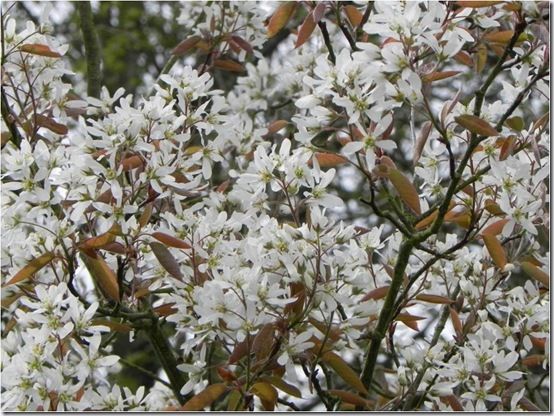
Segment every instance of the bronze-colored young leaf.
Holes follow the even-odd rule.
[[[154,311],[156,315],[166,317],[174,314],[179,311],[178,310],[174,303],[166,303],[164,304],[154,308],[153,311]]]
[[[214,67],[224,71],[240,73],[246,72],[244,66],[240,63],[236,61],[229,59],[216,59],[214,62]]]
[[[365,408],[367,408],[371,405],[371,401],[365,399],[354,393],[344,390],[332,389],[327,392],[333,396],[338,397],[341,401]]]
[[[268,38],[275,36],[281,29],[285,27],[291,17],[292,16],[297,4],[294,0],[289,2],[281,3],[270,19],[267,28],[267,34]]]
[[[502,219],[493,223],[492,223],[485,228],[481,233],[483,235],[491,235],[495,236],[501,233],[504,227],[509,221],[509,219]]]
[[[368,392],[359,377],[353,369],[338,355],[331,351],[329,351],[321,356],[322,361],[329,365],[347,384],[366,396]]]
[[[151,242],[150,246],[155,256],[163,268],[172,276],[176,279],[182,281],[183,277],[178,263],[174,257],[164,244],[159,243],[155,242]]]
[[[527,275],[541,283],[546,287],[549,288],[550,279],[548,274],[538,267],[532,263],[524,260],[521,264],[522,269]]]
[[[144,209],[139,218],[138,222],[141,229],[145,227],[145,226],[149,221],[151,217],[153,211],[153,207],[154,203],[152,202],[148,202],[144,207]]]
[[[334,153],[324,152],[315,152],[315,156],[321,168],[332,168],[344,164],[348,162],[348,160],[342,156]],[[309,163],[311,167],[311,159]]]
[[[485,209],[486,210],[490,213],[495,216],[500,216],[505,214],[497,203],[491,199],[488,199],[484,201]]]
[[[505,44],[509,43],[512,38],[514,35],[514,31],[510,30],[505,30],[503,31],[498,31],[490,32],[484,35],[483,38],[484,40],[495,43]]]
[[[151,235],[159,241],[164,244],[170,247],[182,249],[190,249],[191,247],[189,244],[177,238],[161,232],[155,232],[151,234]]]
[[[109,231],[105,233],[98,236],[89,238],[78,245],[82,248],[89,249],[97,249],[102,248],[111,243],[115,241],[117,235]]]
[[[475,58],[473,61],[475,70],[478,74],[481,73],[486,65],[487,61],[488,53],[487,47],[486,45],[481,43],[477,46],[477,50],[475,54],[474,53]]]
[[[474,66],[474,62],[471,56],[467,53],[463,51],[459,51],[454,57],[454,59],[460,63],[469,67],[473,67]]]
[[[406,204],[409,207],[417,214],[420,215],[421,211],[419,196],[417,191],[415,187],[407,177],[403,175],[398,169],[393,169],[389,171],[388,177],[398,193],[400,197]]]
[[[298,398],[302,398],[301,391],[296,387],[286,382],[282,378],[275,376],[263,376],[258,380],[267,382],[271,384],[280,390],[290,395]]]
[[[172,54],[175,55],[179,56],[183,55],[188,51],[196,46],[202,38],[198,35],[194,35],[194,36],[189,37],[180,42],[172,51]]]
[[[355,27],[359,26],[362,21],[363,18],[363,14],[353,5],[347,5],[345,6],[344,7],[344,11],[348,19],[353,27]]]
[[[461,72],[459,71],[443,71],[441,72],[433,72],[426,74],[422,76],[422,81],[428,83],[445,79],[450,78],[459,74]]]
[[[372,290],[364,296],[361,300],[362,302],[365,301],[372,299],[372,300],[376,300],[384,298],[387,294],[390,286],[386,285]]]
[[[280,130],[284,128],[288,125],[289,125],[289,122],[285,120],[274,120],[268,127],[268,135],[277,133]]]
[[[484,0],[484,1],[471,0],[467,1],[461,1],[461,0],[456,2],[458,6],[462,7],[473,8],[480,8],[493,6],[499,4],[506,2],[504,1],[492,1],[494,0],[488,1]]]
[[[120,164],[125,172],[141,167],[145,164],[142,158],[138,155],[132,155],[130,156],[125,158],[121,160]]]
[[[217,383],[208,386],[202,391],[193,397],[182,406],[180,410],[187,411],[200,411],[209,406],[216,400],[226,392],[227,386],[223,383]]]
[[[32,276],[41,269],[53,260],[56,256],[51,252],[47,252],[36,258],[32,260],[11,278],[6,284],[6,286],[18,283]]]
[[[113,301],[118,302],[120,292],[116,274],[107,264],[104,259],[93,250],[83,250],[81,253],[81,257],[91,276],[97,283],[105,297]]]
[[[239,47],[249,53],[253,53],[253,49],[249,42],[246,41],[246,40],[239,36],[235,35],[234,35],[232,36],[231,37],[232,41],[236,43]]]
[[[297,39],[295,44],[295,48],[299,47],[307,41],[313,32],[316,26],[316,22],[314,21],[313,12],[307,15],[304,21],[300,27],[298,31]]]
[[[105,326],[116,332],[127,333],[131,331],[132,327],[126,324],[119,322],[102,318],[96,318],[91,321],[91,324],[94,325],[101,326]]]
[[[327,5],[326,2],[318,2],[312,13],[313,13],[313,20],[314,20],[316,24],[324,17],[327,9]]]
[[[420,294],[416,296],[416,300],[419,300],[425,302],[436,304],[450,304],[454,303],[454,301],[446,297],[438,295],[428,294]]]
[[[38,126],[46,128],[55,133],[59,135],[64,135],[68,133],[68,129],[66,125],[57,122],[51,118],[40,114],[36,114],[35,121]]]
[[[273,323],[269,323],[262,326],[262,327],[255,336],[252,345],[252,350],[256,355],[257,360],[261,360],[266,358],[272,350],[274,341],[274,334],[275,328]]]
[[[463,325],[460,318],[458,313],[453,307],[449,307],[450,318],[458,340],[462,340],[463,338]]]
[[[507,262],[507,258],[506,253],[500,242],[495,235],[485,234],[482,237],[486,247],[488,251],[496,266],[501,270],[506,266]]]
[[[499,132],[494,129],[488,122],[476,116],[467,114],[456,117],[455,120],[458,124],[466,129],[472,133],[487,137],[492,136],[498,136]]]
[[[273,411],[277,402],[278,398],[278,393],[276,389],[270,383],[264,382],[258,382],[253,384],[249,391],[259,397],[265,410],[269,411]]]
[[[432,128],[432,121],[426,121],[421,128],[419,135],[418,135],[414,144],[413,159],[412,163],[415,166],[419,160]]]
[[[24,44],[18,48],[23,52],[46,57],[59,58],[63,55],[50,49],[49,45],[39,44]]]

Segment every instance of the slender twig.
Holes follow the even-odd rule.
[[[330,38],[326,25],[326,23],[322,21],[318,21],[318,25],[323,35],[324,41],[326,46],[329,53],[328,57],[330,61],[334,64],[336,63],[336,58]]]

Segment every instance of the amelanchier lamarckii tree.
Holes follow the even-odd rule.
[[[15,19],[9,4],[3,5],[1,24],[2,177],[2,410],[429,410],[547,410],[549,393],[549,59],[548,4],[539,2],[480,1],[362,2],[185,2],[181,13],[182,37],[148,95],[136,97],[102,87],[102,41],[94,25],[94,6],[78,4],[87,60],[86,85],[72,91],[72,73],[64,56],[68,51],[42,16],[39,25]],[[159,370],[141,368],[113,344],[121,338],[132,344],[139,336],[145,339]],[[117,374],[128,366],[145,373],[154,383],[136,389],[117,382]]]

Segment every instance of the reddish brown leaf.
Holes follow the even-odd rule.
[[[269,411],[273,411],[277,402],[278,398],[278,393],[276,389],[270,384],[266,382],[257,382],[250,388],[250,392],[254,394],[259,397],[265,410]]]
[[[35,119],[38,126],[46,128],[55,133],[60,135],[64,135],[68,133],[68,129],[65,125],[58,123],[51,118],[40,114],[37,114]]]
[[[179,55],[177,56],[183,55],[188,51],[193,48],[198,44],[201,39],[201,37],[197,35],[194,35],[182,41],[172,50],[172,54],[175,55]]]
[[[254,338],[252,345],[252,351],[256,354],[256,358],[259,360],[265,359],[269,354],[273,347],[274,339],[273,335],[275,330],[274,324],[268,323],[263,326],[258,332]]]
[[[151,235],[159,241],[170,247],[182,249],[190,249],[191,247],[189,244],[177,238],[161,232],[155,232],[151,234]]]
[[[428,83],[445,79],[458,75],[461,71],[445,71],[441,72],[432,72],[428,74],[423,75],[422,77],[422,81]]]
[[[173,303],[168,303],[157,307],[152,310],[157,314],[155,315],[166,317],[174,314],[179,311],[178,310],[175,306],[175,304]]]
[[[333,369],[347,384],[355,389],[362,394],[366,395],[369,393],[354,370],[338,355],[331,351],[329,351],[322,355],[321,359]]]
[[[102,257],[93,250],[83,249],[81,253],[81,257],[91,276],[98,284],[103,294],[110,300],[118,302],[119,300],[119,287],[116,274],[110,268]]]
[[[33,259],[10,279],[4,286],[7,286],[18,283],[32,276],[41,269],[52,261],[56,256],[51,252],[47,252],[38,257]]]
[[[387,294],[390,286],[386,285],[372,290],[363,297],[361,301],[366,301],[371,299],[376,300],[384,298]]]
[[[458,313],[454,308],[450,307],[449,309],[451,321],[455,331],[458,340],[462,340],[463,338],[463,326]]]
[[[285,382],[282,378],[275,376],[263,376],[258,380],[267,382],[271,384],[280,390],[290,395],[298,398],[302,398],[301,391],[296,387],[292,385]]]
[[[235,72],[240,73],[245,72],[245,67],[244,69],[243,65],[236,61],[234,61],[230,59],[216,59],[214,62],[214,67],[225,71],[231,72]]]
[[[432,128],[432,122],[427,120],[423,125],[417,138],[414,144],[413,165],[416,165],[420,157],[424,147],[426,143]]]
[[[512,38],[514,35],[514,31],[510,30],[505,30],[503,31],[496,31],[488,33],[483,36],[483,39],[490,42],[497,43],[505,44],[509,43]]]
[[[49,46],[41,44],[25,44],[21,45],[19,49],[23,52],[46,57],[59,58],[63,55],[51,50]]]
[[[275,12],[270,19],[267,28],[267,36],[270,38],[276,35],[281,29],[285,27],[289,20],[291,18],[296,7],[296,1],[291,1],[289,2],[281,3]]]
[[[470,55],[463,51],[459,51],[454,57],[455,60],[462,64],[467,66],[472,67],[474,66],[474,62]]]
[[[495,235],[485,234],[481,236],[490,255],[497,267],[502,271],[507,263],[507,258],[506,253],[500,242]]]
[[[178,280],[183,281],[183,276],[178,263],[171,253],[164,244],[153,242],[149,244],[155,256],[164,269],[173,277]]]
[[[477,1],[470,0],[466,1],[458,1],[456,2],[458,6],[462,7],[473,8],[480,8],[493,6],[499,4],[504,3],[504,1]]]
[[[388,177],[398,193],[400,197],[416,214],[421,215],[421,210],[419,196],[416,189],[409,179],[405,176],[397,169],[393,169],[388,173]]]
[[[491,235],[495,236],[501,233],[504,227],[509,221],[509,219],[503,219],[498,221],[497,221],[487,226],[481,233],[483,235]]]
[[[549,284],[550,280],[549,275],[541,269],[532,263],[527,261],[521,262],[521,266],[523,270],[527,275],[541,283],[546,287],[549,288]]]
[[[249,42],[246,41],[246,40],[239,36],[234,35],[230,37],[239,47],[249,53],[253,53],[253,49]]]
[[[313,13],[313,19],[316,24],[325,16],[325,13],[327,6],[325,2],[318,2],[312,13]]]
[[[436,304],[450,304],[454,303],[454,301],[446,297],[438,295],[426,294],[420,294],[416,296],[416,299],[425,302]]]
[[[227,386],[223,383],[217,383],[208,386],[202,391],[193,397],[182,406],[180,410],[187,411],[199,411],[210,405],[222,395],[227,390]]]
[[[145,164],[142,158],[138,155],[132,155],[121,160],[120,164],[125,172],[128,171],[141,167]]]
[[[368,408],[371,402],[365,399],[354,393],[344,390],[330,389],[328,393],[341,399],[341,401],[365,408]]]
[[[331,168],[348,162],[348,160],[342,156],[334,153],[322,152],[315,152],[315,156],[321,168]],[[309,165],[312,165],[310,159]]]
[[[498,136],[499,132],[494,129],[488,122],[476,116],[472,115],[462,115],[455,118],[455,120],[458,124],[466,129],[472,133],[487,137],[492,136]]]
[[[277,133],[280,130],[284,128],[289,125],[289,122],[285,120],[274,120],[268,127],[268,135]]]
[[[295,44],[295,48],[299,47],[307,41],[313,32],[316,26],[316,22],[314,21],[313,12],[307,15],[304,21],[300,27],[298,31],[297,39]]]
[[[355,27],[359,26],[362,21],[363,17],[362,13],[353,5],[345,5],[344,8],[345,13],[352,26]]]

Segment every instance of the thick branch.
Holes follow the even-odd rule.
[[[84,44],[87,67],[87,95],[94,97],[99,97],[101,88],[102,77],[101,66],[101,51],[99,39],[95,26],[92,13],[90,2],[86,1],[76,3],[80,18]]]

